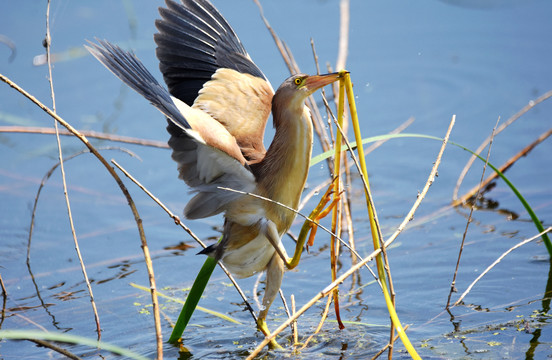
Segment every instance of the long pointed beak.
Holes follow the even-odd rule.
[[[309,91],[311,93],[342,78],[344,73],[345,72],[337,72],[321,75],[316,75],[308,76],[305,80],[305,85]]]

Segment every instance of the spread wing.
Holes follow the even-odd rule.
[[[242,195],[219,189],[220,186],[250,192],[255,189],[255,179],[246,162],[235,139],[228,130],[208,114],[199,109],[195,109],[169,94],[156,80],[135,56],[106,41],[99,41],[99,45],[91,43],[87,50],[124,82],[147,99],[169,119],[168,131],[172,135],[169,144],[173,150],[173,158],[178,164],[179,176],[198,193],[187,205],[184,212],[185,216],[193,219],[211,216],[226,210],[227,206]]]
[[[271,103],[274,91],[262,72],[252,61],[234,31],[214,6],[206,0],[182,0],[182,4],[167,0],[166,7],[159,9],[162,19],[155,21],[158,32],[154,37],[157,47],[156,53],[160,63],[160,69],[171,94],[188,105],[202,110],[223,125],[236,140],[244,156],[249,164],[257,163],[264,157],[265,151],[263,143],[264,130],[271,110]]]

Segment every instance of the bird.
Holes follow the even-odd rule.
[[[220,241],[206,248],[202,253],[221,261],[231,273],[239,278],[245,278],[266,270],[265,291],[257,323],[258,328],[268,337],[269,332],[265,322],[269,309],[281,286],[284,272],[290,263],[281,238],[290,228],[297,213],[277,204],[282,204],[293,209],[297,208],[307,179],[313,139],[313,124],[304,100],[318,89],[337,81],[343,76],[341,72],[322,75],[295,74],[288,78],[274,91],[267,78],[253,61],[230,25],[215,7],[207,0],[166,0],[165,7],[159,7],[160,18],[154,22],[158,31],[154,36],[159,67],[168,88],[163,87],[133,53],[103,40],[96,39],[97,43],[89,42],[87,50],[126,84],[143,96],[167,118],[168,141],[179,175],[195,194],[184,208],[184,216],[189,219],[200,219],[222,213],[224,218],[223,233]],[[274,137],[267,150],[263,144],[264,132],[271,114],[275,130]]]

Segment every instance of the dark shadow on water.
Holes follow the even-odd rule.
[[[544,295],[542,302],[541,314],[548,314],[550,308],[550,304],[552,297],[552,259],[549,262],[549,269],[547,282]],[[529,342],[529,347],[525,354],[525,360],[533,360],[537,348],[540,344],[539,339],[541,335],[541,329],[539,328],[532,331],[533,336]],[[526,328],[525,332],[530,332],[530,328]]]

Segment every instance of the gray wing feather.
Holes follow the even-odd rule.
[[[121,48],[106,41],[97,40],[100,46],[89,42],[90,46],[85,46],[90,53],[126,84],[143,96],[176,125],[181,128],[190,129],[190,126],[182,114],[176,107],[169,92],[165,88],[161,86],[153,76],[133,53],[122,50]]]
[[[190,125],[183,115],[176,106],[168,91],[161,86],[133,53],[127,52],[106,41],[98,41],[101,46],[91,43],[86,48],[105,66],[125,83],[147,99],[168,118],[169,122],[167,129],[171,135],[169,144],[173,150],[172,158],[178,163],[179,176],[197,193],[187,205],[185,209],[185,216],[194,219],[208,217],[224,211],[229,203],[239,198],[241,194],[220,189],[221,186],[248,192],[255,188],[255,179],[249,168],[222,151],[206,144],[192,134]],[[200,159],[209,161],[198,166]]]
[[[219,68],[227,68],[252,75],[266,80],[264,74],[250,59],[245,49],[232,28],[214,6],[208,0],[182,0],[182,4],[167,0],[167,8],[159,8],[162,19],[156,21],[156,26],[159,32],[153,36],[158,46],[156,52],[157,56],[160,61],[160,69],[169,88],[171,94],[191,106],[203,86]]]

